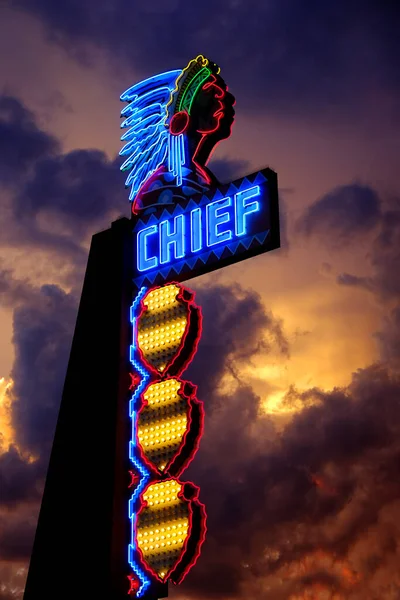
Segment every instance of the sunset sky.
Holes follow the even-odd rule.
[[[175,599],[352,600],[400,600],[400,133],[400,21],[397,1],[213,0],[194,3],[189,0],[5,0],[0,11],[0,600],[21,599],[23,591],[91,237],[130,211],[128,195],[119,166],[121,93],[139,80],[165,70],[181,68],[201,52],[221,66],[221,74],[236,98],[236,121],[231,138],[218,146],[210,166],[223,182],[269,166],[279,174],[282,248],[191,281],[204,315],[204,334],[188,377],[197,384],[206,412],[205,435],[187,476],[200,485],[209,516],[208,535],[201,558],[182,586],[169,592]]]

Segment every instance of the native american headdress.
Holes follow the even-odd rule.
[[[219,74],[219,67],[200,54],[196,59],[192,60],[185,69],[166,72],[137,83],[121,95],[121,100],[129,104],[120,112],[124,120],[120,126],[128,130],[122,135],[121,140],[127,142],[120,152],[120,156],[128,156],[121,167],[121,171],[130,171],[124,185],[131,188],[129,198],[132,202],[143,184],[164,164],[174,176],[178,186],[182,184],[182,167],[186,164],[185,132],[194,99],[202,84],[214,73]]]

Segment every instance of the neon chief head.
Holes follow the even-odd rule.
[[[172,204],[179,200],[204,192],[219,183],[207,166],[213,150],[220,141],[229,137],[234,120],[234,108],[235,100],[221,76],[219,67],[200,54],[196,59],[190,61],[185,69],[160,74],[138,83],[121,95],[121,100],[129,103],[120,113],[124,119],[120,128],[128,129],[121,138],[126,144],[119,153],[126,158],[120,169],[129,173],[125,184],[129,189],[133,213],[148,212],[162,205]]]

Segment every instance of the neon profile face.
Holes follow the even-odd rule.
[[[165,204],[180,196],[182,188],[193,189],[195,194],[219,183],[206,166],[217,143],[230,136],[235,114],[234,108],[235,98],[229,91],[225,82],[220,75],[220,67],[200,54],[183,69],[171,71],[157,75],[134,85],[121,95],[121,100],[129,103],[120,113],[125,119],[120,127],[128,129],[120,139],[126,142],[119,155],[126,157],[120,169],[129,173],[125,185],[131,188],[129,198],[133,201],[132,212],[137,215],[142,209],[161,203]],[[153,195],[153,191],[161,182],[161,187],[171,189],[172,178],[176,192],[163,192],[163,198],[159,200],[160,193]]]
[[[193,104],[193,116],[197,116],[198,125],[197,132],[206,135],[213,135],[221,140],[229,137],[234,120],[235,110],[234,112],[235,97],[228,91],[225,83],[221,77],[215,75],[211,75],[210,80],[205,83],[198,93]]]

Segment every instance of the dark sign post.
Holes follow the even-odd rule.
[[[200,54],[183,69],[162,73],[133,85],[120,97],[127,105],[122,112],[125,144],[121,151],[132,203],[132,220],[124,218],[113,223],[110,229],[93,236],[26,587],[24,600],[62,600],[99,598],[156,600],[168,595],[168,583],[180,584],[198,559],[206,534],[206,512],[198,485],[181,478],[197,451],[203,431],[204,409],[195,384],[182,377],[194,356],[201,336],[202,315],[193,293],[181,282],[280,247],[277,175],[269,167],[226,185],[219,183],[207,165],[215,145],[230,136],[235,114],[234,102],[217,65]]]

